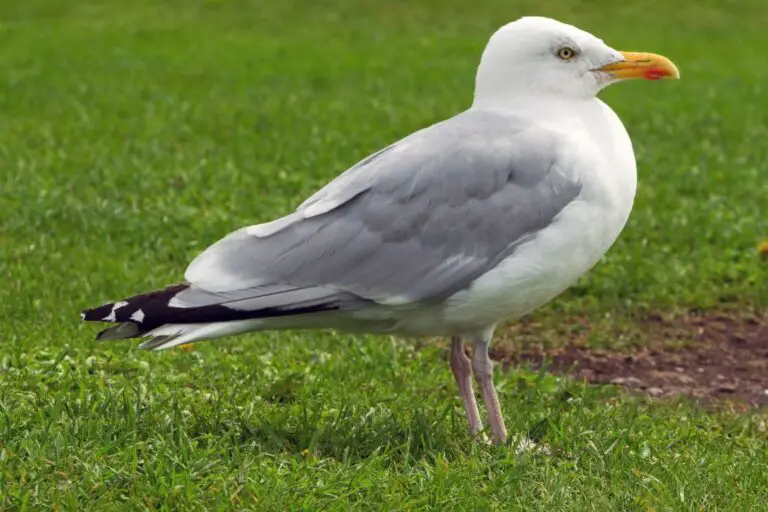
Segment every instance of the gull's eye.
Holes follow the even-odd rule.
[[[562,60],[567,61],[573,59],[576,55],[576,51],[569,47],[561,47],[557,52],[557,56]]]

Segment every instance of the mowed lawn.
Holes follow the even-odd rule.
[[[680,66],[680,82],[621,83],[602,94],[629,127],[639,164],[639,191],[630,223],[613,249],[578,285],[533,316],[544,325],[561,325],[576,317],[631,326],[641,313],[763,310],[768,302],[768,264],[757,256],[757,246],[768,237],[768,1],[654,0],[633,3],[508,0],[165,1],[1,0],[0,13],[0,510],[272,509],[471,510],[759,510],[768,508],[768,455],[765,413],[706,409],[686,401],[653,400],[516,367],[495,376],[511,433],[527,433],[550,446],[549,456],[472,443],[446,357],[446,341],[298,332],[253,334],[157,354],[139,351],[133,341],[100,344],[93,340],[98,327],[79,323],[80,309],[181,280],[187,263],[203,248],[235,228],[284,215],[325,182],[371,152],[419,128],[459,112],[471,103],[475,67],[487,38],[499,25],[525,14],[549,15],[591,31],[618,49],[664,53]]]

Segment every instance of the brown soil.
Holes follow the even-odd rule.
[[[563,347],[548,349],[533,348],[518,350],[504,344],[495,354],[493,358],[502,359],[504,365],[529,363],[538,368],[546,360],[550,372],[568,375],[590,383],[618,385],[659,397],[688,396],[708,403],[726,401],[762,407],[768,403],[768,315],[724,314],[689,314],[675,319],[663,319],[657,316],[646,317],[636,326],[642,334],[634,333],[630,337],[647,339],[644,347],[618,351],[584,347],[583,336],[577,336]],[[589,325],[579,332],[589,332]],[[665,340],[676,340],[672,346]]]

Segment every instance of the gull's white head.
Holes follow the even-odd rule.
[[[502,27],[492,35],[483,53],[476,77],[475,104],[504,101],[505,99],[538,96],[557,96],[578,99],[592,98],[606,86],[617,81],[633,78],[657,79],[666,77],[679,78],[679,72],[673,63],[663,56],[647,53],[623,52],[615,50],[593,35],[575,27],[552,19],[540,17],[523,17]]]

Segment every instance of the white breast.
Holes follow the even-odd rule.
[[[568,130],[576,135],[573,141],[572,171],[581,181],[583,186],[580,195],[561,212],[550,225],[493,269],[475,281],[469,289],[457,293],[446,302],[442,311],[443,321],[459,329],[472,330],[489,326],[509,318],[519,318],[547,302],[565,290],[596,264],[615,241],[625,224],[631,210],[636,187],[636,167],[630,139],[618,118],[603,102],[596,100],[569,122]]]

